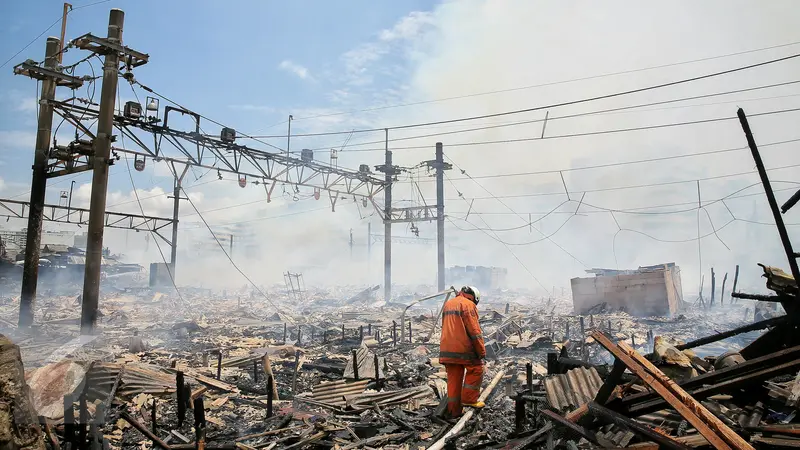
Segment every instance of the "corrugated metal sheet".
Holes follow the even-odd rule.
[[[372,380],[349,381],[341,380],[333,382],[322,383],[313,387],[312,392],[312,399],[333,406],[341,407],[346,404],[345,396],[350,396],[363,393],[367,385]]]
[[[553,375],[545,379],[545,388],[547,400],[551,407],[561,411],[578,407],[586,403],[594,398],[603,382],[594,368],[588,368],[579,367],[568,371],[566,374]]]

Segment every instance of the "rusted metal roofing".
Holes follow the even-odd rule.
[[[340,407],[346,404],[345,396],[349,396],[363,393],[367,385],[372,380],[366,379],[358,381],[350,381],[340,380],[332,382],[327,382],[314,386],[312,390],[312,399],[332,406],[336,406]]]
[[[586,403],[594,398],[603,383],[594,367],[588,369],[583,367],[579,367],[568,371],[566,374],[552,375],[545,379],[545,389],[548,402],[551,407],[561,411],[564,411],[578,407]]]

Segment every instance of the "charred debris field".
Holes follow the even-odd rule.
[[[739,448],[797,447],[800,443],[800,347],[797,342],[796,283],[778,269],[763,268],[771,296],[736,295],[721,304],[681,302],[677,314],[639,318],[602,302],[579,316],[566,298],[535,298],[523,292],[506,291],[487,294],[479,309],[488,354],[481,396],[488,406],[453,420],[443,416],[447,386],[444,368],[438,361],[441,305],[451,290],[418,303],[411,301],[431,295],[406,288],[399,303],[377,301],[373,289],[346,288],[307,291],[300,299],[279,289],[267,292],[273,305],[249,290],[220,292],[182,289],[182,301],[173,292],[148,289],[117,289],[103,294],[96,336],[80,336],[77,288],[42,295],[35,312],[36,325],[27,331],[16,330],[17,300],[11,289],[0,298],[2,387],[0,409],[0,439],[19,448],[166,448],[170,449],[335,448],[687,448],[694,447]]]

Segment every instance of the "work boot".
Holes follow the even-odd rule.
[[[477,409],[481,409],[485,407],[485,403],[481,401],[477,401],[476,403],[462,403],[463,406],[470,407]]]

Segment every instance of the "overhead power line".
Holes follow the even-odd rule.
[[[670,181],[632,185],[590,189],[582,190],[568,191],[569,194],[577,194],[603,192],[621,190],[635,189],[665,186],[688,183],[694,183],[698,181],[704,181],[728,178],[757,173],[756,169],[751,171],[742,172],[685,180]],[[543,196],[566,195],[564,190],[559,192],[520,194],[497,196],[471,197],[475,200],[490,200],[500,198],[504,199],[513,198],[522,198]],[[781,170],[791,168],[800,167],[800,164],[792,164],[766,169],[769,171]],[[446,198],[446,200],[451,201],[457,200],[459,198]]]
[[[688,121],[668,123],[644,126],[603,130],[588,132],[554,135],[541,136],[540,134],[530,137],[515,138],[495,140],[458,142],[454,143],[448,143],[446,147],[460,147],[504,144],[545,140],[551,140],[593,136],[659,129],[728,121],[728,120],[739,120],[734,116]],[[787,109],[777,110],[748,115],[752,117],[765,116],[795,112],[800,111],[800,108],[791,108]],[[404,146],[400,147],[396,146],[391,147],[392,151],[403,150],[410,150],[429,149],[431,145],[419,145],[415,146]],[[366,149],[351,149],[347,152],[370,152],[385,151],[385,148],[370,148]]]
[[[790,60],[800,57],[800,53],[752,64],[706,74],[653,85],[585,98],[548,104],[527,108],[480,115],[467,116],[459,118],[383,127],[357,130],[350,130],[325,133],[308,134],[305,136],[317,136],[356,133],[362,133],[415,128],[435,125],[439,125],[507,116],[551,109],[623,96],[684,84],[738,72]],[[258,139],[259,135],[251,138]]]
[[[607,114],[654,106],[712,97],[721,96],[758,90],[791,85],[800,83],[800,79],[787,82],[775,83],[747,88],[679,98],[606,109],[596,110],[561,116],[550,116],[546,119],[542,118],[529,120],[498,123],[477,127],[394,138],[390,138],[387,142],[394,142],[444,136],[479,131],[539,123],[582,117]],[[688,105],[684,107],[706,106],[760,100],[782,98],[799,95],[794,93],[793,95],[780,96],[712,103],[701,105]],[[371,141],[351,144],[347,152],[364,151],[379,151],[384,149],[352,149],[356,147],[367,145],[384,144],[387,140]],[[329,151],[328,147],[310,148],[314,151]],[[291,137],[303,137],[297,135]]]
[[[454,181],[474,179],[504,178],[509,177],[540,175],[596,169],[664,161],[669,160],[687,158],[740,151],[749,150],[749,147],[738,147],[684,154],[673,155],[635,160],[604,163],[579,167],[573,167],[561,169],[554,169],[538,171],[483,175],[452,178]],[[800,138],[785,140],[767,143],[759,144],[760,148],[782,145],[792,143],[800,142]]]
[[[0,65],[0,69],[6,66],[10,62],[34,43],[38,40],[51,29],[57,24],[62,21],[63,16],[61,13],[56,21],[55,21],[29,42],[21,49],[1,64]],[[111,1],[112,0],[102,0],[96,2],[80,6],[73,7],[71,10],[67,11],[67,15],[74,11],[99,4],[104,3]]]
[[[436,99],[373,107],[356,110],[345,111],[293,118],[294,121],[353,114],[426,104],[448,101],[467,98],[505,93],[569,83],[627,74],[706,61],[775,49],[800,44],[800,41],[788,43],[708,57],[678,62],[621,71],[564,80],[497,90],[474,93]]]

